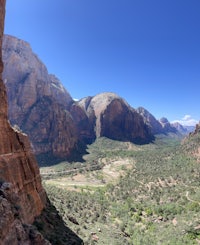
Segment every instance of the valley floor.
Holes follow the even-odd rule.
[[[123,244],[145,245],[170,244],[180,245],[187,244],[200,244],[200,165],[196,158],[187,152],[186,148],[177,140],[159,137],[154,144],[139,146],[126,142],[113,141],[106,138],[101,138],[88,147],[88,154],[84,156],[85,162],[71,164],[64,162],[53,166],[40,169],[44,185],[50,199],[62,216],[66,224],[84,240],[84,244],[120,245]]]

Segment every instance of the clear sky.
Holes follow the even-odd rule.
[[[107,91],[116,93],[125,99],[129,104],[135,108],[142,106],[148,110],[157,118],[164,116],[171,121],[181,119],[188,121],[194,119],[200,121],[200,4],[200,0],[56,0],[7,0],[7,7],[5,33],[15,36],[29,42],[33,50],[46,65],[50,73],[55,74],[61,81],[72,97],[77,99]]]

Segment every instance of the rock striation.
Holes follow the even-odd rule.
[[[154,134],[159,134],[163,132],[163,128],[161,124],[149,111],[142,107],[138,107],[140,108],[137,108],[137,112],[143,117],[144,121],[149,127],[152,133],[152,134],[156,135]]]
[[[99,94],[93,97],[87,97],[79,101],[78,104],[85,112],[87,115],[91,126],[92,126],[95,137],[107,137],[116,140],[126,141],[130,141],[136,143],[145,143],[149,142],[153,139],[153,135],[150,132],[148,126],[144,123],[143,118],[139,115],[137,111],[133,109],[129,104],[116,94],[107,92]]]
[[[73,101],[69,93],[65,89],[57,78],[53,75],[48,74],[47,68],[32,51],[30,45],[24,41],[9,35],[5,35],[3,41],[3,57],[4,65],[3,78],[8,92],[9,110],[9,118],[12,125],[16,125],[26,133],[28,134],[34,150],[35,155],[46,154],[61,158],[65,158],[70,155],[71,152],[77,143],[78,139],[77,129],[69,110]]]
[[[2,58],[2,53],[0,52],[0,218],[0,245],[50,245],[51,243],[43,237],[46,237],[51,240],[53,244],[82,244],[82,240],[66,226],[58,214],[57,210],[51,205],[41,184],[41,180],[37,163],[30,146],[28,139],[26,135],[11,127],[8,121],[8,111],[6,90],[2,78],[3,65]],[[5,11],[5,0],[0,0],[0,51],[2,50],[2,45]],[[42,235],[37,228],[37,224],[41,224],[45,226],[45,230],[42,230]],[[54,241],[54,232],[60,235],[61,239],[58,242],[58,237],[56,237],[56,243]],[[36,226],[33,226],[33,221]]]
[[[0,53],[0,215],[1,219],[0,226],[0,238],[1,244],[19,244],[20,239],[27,242],[30,241],[28,233],[28,224],[31,224],[34,220],[36,216],[40,215],[41,211],[44,209],[46,201],[46,195],[42,186],[38,167],[35,159],[31,151],[27,136],[16,131],[9,125],[7,114],[7,100],[5,87],[2,80],[3,63],[2,62],[2,56]],[[5,0],[0,0],[0,50],[2,50],[2,44],[4,24],[5,6]],[[35,244],[47,244],[42,236],[34,233]],[[27,223],[26,227],[22,225]]]
[[[153,135],[158,134],[178,133],[178,129],[165,118],[164,117],[159,120],[156,119],[149,111],[142,107],[139,107],[137,110],[138,113],[142,116],[144,121],[148,126],[150,128],[151,132]]]
[[[3,59],[5,66],[3,74],[3,78],[8,92],[9,109],[9,118],[12,125],[15,125],[29,136],[34,152],[43,163],[47,159],[58,160],[67,159],[75,152],[80,151],[79,147],[92,142],[98,137],[104,136],[112,139],[123,140],[141,143],[145,143],[152,139],[152,135],[144,122],[142,117],[121,98],[113,93],[104,93],[91,97],[85,98],[78,102],[74,102],[70,95],[55,76],[49,75],[46,67],[33,52],[29,44],[24,41],[9,35],[5,35],[3,42]]]
[[[177,133],[179,131],[171,124],[170,123],[167,118],[164,117],[159,120],[159,121],[161,124],[163,129],[163,133],[171,133],[169,132],[173,133]]]

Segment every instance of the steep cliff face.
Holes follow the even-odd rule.
[[[159,134],[163,132],[163,128],[161,124],[149,111],[142,107],[139,107],[137,110],[137,111],[143,118],[145,122],[149,127],[151,130],[152,134]]]
[[[7,101],[5,89],[2,79],[2,72],[3,68],[2,59],[2,54],[0,57],[0,181],[0,214],[1,218],[0,229],[0,238],[1,244],[18,244],[19,239],[28,239],[26,235],[25,227],[21,226],[23,222],[29,224],[33,222],[35,217],[39,215],[45,206],[46,200],[46,195],[44,190],[42,187],[38,167],[34,157],[30,150],[30,146],[26,136],[12,129],[8,122],[7,113]],[[5,0],[0,0],[0,51],[2,48],[2,44],[5,10]]]
[[[145,143],[150,141],[153,137],[149,130],[148,126],[144,122],[142,117],[121,98],[113,93],[103,93],[97,95],[93,97],[89,97],[85,98],[78,102],[78,104],[87,114],[90,122],[95,133],[95,137],[100,137],[104,136],[116,140],[129,141],[137,143]]]
[[[191,132],[184,138],[182,142],[182,146],[184,151],[193,155],[200,163],[200,122],[196,125],[195,129]]]
[[[172,128],[173,127],[179,132],[183,135],[187,135],[188,134],[194,130],[194,127],[192,126],[184,126],[177,122],[173,123],[171,123]]]
[[[138,113],[142,116],[144,121],[148,126],[153,134],[163,134],[174,133],[178,133],[178,129],[171,124],[170,123],[166,118],[162,118],[159,120],[156,119],[149,111],[142,107],[139,107],[137,110]]]
[[[78,135],[78,140],[79,138],[80,142],[83,142],[87,144],[92,143],[95,139],[96,138],[95,134],[94,129],[91,122],[90,123],[90,118],[88,117],[86,112],[77,104],[75,103],[71,105],[70,112],[73,118],[73,120],[76,126]]]
[[[30,45],[24,41],[5,34],[3,42],[3,57],[4,65],[3,78],[8,92],[9,110],[9,118],[12,125],[18,125],[29,137],[36,155],[45,154],[60,158],[65,158],[70,155],[76,144],[78,139],[76,126],[69,111],[70,108],[73,101],[70,95],[64,88],[58,79],[53,75],[49,75],[46,67],[32,51]]]
[[[163,130],[164,133],[171,133],[169,132],[173,133],[177,133],[178,132],[176,128],[172,125],[170,123],[167,118],[164,117],[160,119],[159,122],[161,123]]]
[[[200,133],[200,122],[197,124],[196,125],[194,132],[191,134],[195,134],[193,135],[198,134]]]

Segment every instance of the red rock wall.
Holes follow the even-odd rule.
[[[1,223],[6,225],[0,227],[0,240],[4,241],[11,231],[16,219],[12,219],[5,215],[3,207],[5,206],[1,203],[8,201],[8,199],[18,207],[18,217],[23,223],[27,223],[29,224],[33,222],[35,217],[39,215],[45,206],[46,196],[44,189],[42,188],[39,170],[37,163],[30,149],[30,145],[27,136],[14,130],[9,124],[7,114],[7,100],[5,88],[2,79],[2,72],[3,70],[2,55],[0,51],[0,185],[3,193],[0,198],[0,209]],[[0,0],[0,50],[2,50],[2,42],[4,26],[5,6],[5,0]]]
[[[71,115],[68,110],[73,101],[69,93],[64,88],[58,79],[54,76],[49,74],[47,69],[34,53],[28,43],[15,37],[8,35],[4,35],[2,50],[4,66],[3,77],[7,90],[9,106],[8,110],[9,114],[9,119],[12,125],[17,125],[28,135],[36,155],[44,156],[47,155],[44,161],[51,156],[51,158],[66,159],[77,145],[78,137],[76,125]]]

